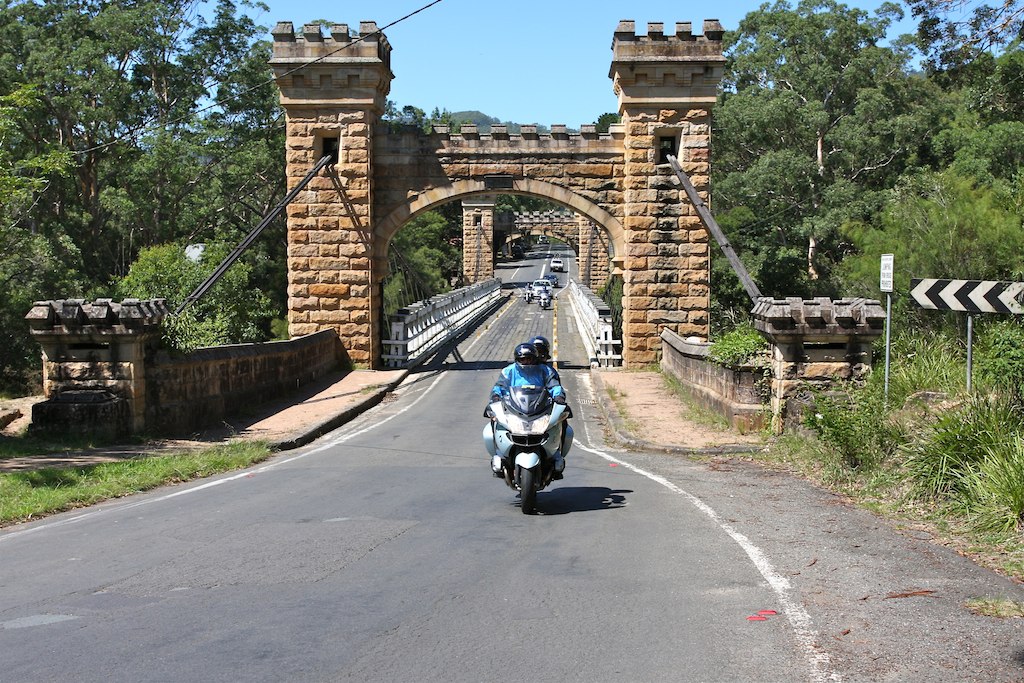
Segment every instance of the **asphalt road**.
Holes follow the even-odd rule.
[[[1024,675],[1019,622],[973,616],[961,605],[972,594],[1024,600],[1021,589],[912,534],[902,534],[789,476],[726,460],[693,461],[664,455],[617,452],[607,446],[567,297],[558,289],[558,306],[549,312],[514,297],[447,355],[408,377],[391,399],[304,449],[281,454],[261,467],[154,492],[0,531],[0,683],[57,681],[633,681],[1020,680]],[[539,515],[522,515],[515,493],[492,476],[481,442],[482,408],[494,379],[516,343],[539,333],[556,338],[578,442],[568,459],[566,478],[538,495]],[[548,262],[539,256],[498,269],[506,283],[528,283]]]

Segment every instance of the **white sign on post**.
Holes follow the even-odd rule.
[[[894,258],[894,254],[881,254],[880,284],[880,291],[888,293],[893,292],[893,280]]]

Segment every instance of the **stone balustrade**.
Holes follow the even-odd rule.
[[[814,391],[825,390],[837,380],[862,380],[870,372],[872,363],[872,344],[884,331],[885,313],[878,301],[860,298],[832,300],[822,297],[811,299],[792,297],[782,299],[763,297],[756,302],[752,312],[755,328],[773,344],[771,400],[774,432],[780,433],[786,426],[800,423],[803,407],[809,402]]]
[[[33,406],[32,430],[47,432],[83,434],[112,438],[133,434],[185,434],[216,423],[276,396],[283,395],[340,367],[343,352],[336,334],[331,330],[285,341],[203,348],[187,354],[173,353],[160,349],[161,325],[171,314],[164,299],[111,301],[110,299],[37,301],[26,316],[32,336],[43,349],[43,389],[47,400]]]

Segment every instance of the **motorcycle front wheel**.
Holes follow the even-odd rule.
[[[537,486],[536,479],[537,471],[533,469],[521,468],[520,473],[521,509],[524,514],[533,514],[536,507]]]

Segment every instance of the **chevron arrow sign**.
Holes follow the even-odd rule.
[[[989,313],[1024,314],[1024,282],[1009,282],[939,279],[911,279],[911,297],[920,306],[927,309],[961,311],[972,313]]]

